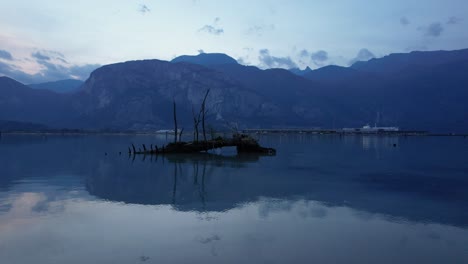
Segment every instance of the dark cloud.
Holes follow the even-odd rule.
[[[146,5],[142,4],[141,6],[140,4],[139,12],[143,14],[145,14],[151,11]]]
[[[447,21],[447,24],[452,25],[459,24],[462,20],[461,18],[454,16],[450,17]]]
[[[328,53],[326,51],[322,50],[316,52],[311,54],[311,60],[318,66],[322,66],[324,62],[328,60]]]
[[[63,58],[57,57],[59,58],[55,58],[58,60],[66,64],[68,64],[68,62]]]
[[[206,25],[199,29],[199,32],[204,32],[215,35],[220,35],[224,33],[224,29],[220,28],[217,28],[211,25]]]
[[[55,80],[66,79],[71,77],[71,76],[67,67],[60,65],[47,61],[38,61],[45,69],[42,70],[41,73],[49,78]]]
[[[423,31],[425,36],[434,37],[438,37],[443,33],[444,29],[444,28],[440,22],[435,22],[424,28],[422,28]]]
[[[364,48],[360,50],[355,58],[351,60],[349,64],[351,65],[359,61],[367,61],[373,58],[375,58],[375,56],[372,52],[365,48]]]
[[[42,61],[47,61],[51,59],[50,57],[46,55],[39,51],[32,53],[31,56],[36,59]]]
[[[314,52],[309,52],[308,50],[304,49],[299,52],[300,61],[303,63],[307,64],[311,62],[318,66],[323,66],[325,61],[326,62],[329,58],[328,54],[325,50],[321,50]]]
[[[248,35],[252,35],[261,36],[266,32],[268,31],[272,31],[275,29],[275,25],[271,24],[269,25],[254,25],[248,28],[247,33]]]
[[[259,59],[261,63],[265,66],[269,68],[285,68],[289,69],[296,68],[298,67],[294,61],[289,57],[279,57],[271,56],[269,50],[267,49],[263,49],[259,51]]]
[[[427,26],[423,27],[419,27],[418,30],[423,32],[425,36],[436,38],[441,36],[445,30],[444,26],[449,25],[449,26],[459,24],[462,20],[462,19],[458,17],[453,16],[449,18],[448,18],[447,22],[444,24],[440,22],[435,22]]]
[[[408,18],[406,17],[401,17],[400,20],[400,24],[404,26],[406,26],[410,24],[410,22]]]
[[[299,56],[302,58],[306,58],[310,57],[310,55],[309,51],[308,51],[304,49],[305,50],[301,50],[299,53]]]
[[[101,66],[99,65],[88,64],[84,65],[74,65],[69,67],[57,64],[47,61],[42,61],[39,63],[45,67],[40,73],[45,79],[57,80],[75,78],[84,80],[88,78],[90,73],[97,68]]]
[[[217,17],[214,19],[214,23],[210,25],[206,25],[199,29],[198,32],[203,32],[214,35],[220,35],[224,33],[224,29],[218,26],[220,19],[221,18]]]
[[[40,65],[42,61],[57,61],[67,64],[69,63],[65,60],[65,56],[61,53],[56,51],[48,50],[40,50],[31,54],[32,58],[36,60]]]
[[[13,60],[13,57],[10,52],[9,52],[5,50],[0,50],[0,59],[11,60],[9,61]]]

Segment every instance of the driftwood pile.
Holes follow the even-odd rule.
[[[248,135],[240,134],[235,134],[231,139],[225,139],[220,137],[210,140],[203,141],[181,142],[170,143],[165,146],[161,147],[150,145],[148,149],[145,144],[141,145],[143,149],[139,148],[138,151],[132,143],[132,147],[128,149],[129,154],[138,155],[176,154],[206,152],[210,150],[226,147],[236,147],[238,153],[261,153],[271,155],[276,155],[276,150],[272,148],[266,148],[259,145],[258,141]]]

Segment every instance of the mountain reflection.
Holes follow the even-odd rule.
[[[459,226],[468,226],[468,207],[465,202],[468,198],[460,188],[468,185],[466,178],[456,179],[430,177],[408,174],[394,175],[362,173],[357,177],[342,177],[342,175],[320,175],[324,172],[309,170],[276,170],[266,168],[258,164],[264,159],[272,158],[253,155],[243,156],[224,156],[208,154],[196,155],[172,155],[143,160],[142,158],[137,162],[122,162],[110,164],[102,163],[98,173],[86,179],[86,188],[90,194],[106,200],[149,205],[171,205],[179,211],[226,211],[247,203],[256,202],[266,197],[275,201],[273,209],[280,205],[284,205],[301,200],[320,202],[329,207],[344,206],[367,212],[380,214],[394,220],[403,219],[419,222],[434,222]],[[312,213],[317,216],[324,215],[326,211],[322,210]]]
[[[261,159],[262,155],[256,154],[240,154],[233,156],[226,156],[207,153],[190,154],[138,157],[130,156],[131,162],[110,165],[101,163],[97,173],[86,179],[86,188],[90,193],[103,199],[128,203],[147,204],[171,204],[180,210],[211,211],[224,211],[235,207],[238,203],[247,202],[254,198],[255,194],[244,196],[237,196],[237,191],[229,188],[232,184],[236,185],[234,171],[243,168],[247,168],[249,164],[257,162]]]
[[[97,199],[133,204],[154,205],[169,205],[180,211],[211,212],[222,212],[267,199],[274,202],[262,211],[266,216],[270,210],[287,210],[289,204],[299,201],[316,201],[327,207],[347,207],[363,212],[382,215],[391,220],[405,219],[410,221],[426,223],[435,223],[468,227],[468,179],[466,163],[467,148],[461,147],[467,140],[432,138],[409,138],[389,139],[350,137],[342,138],[336,137],[302,136],[280,136],[264,137],[261,142],[278,148],[278,157],[264,157],[256,155],[218,155],[214,154],[128,157],[124,152],[130,142],[140,143],[157,141],[152,137],[136,137],[132,136],[114,137],[74,137],[22,137],[4,136],[0,142],[0,194],[21,190],[22,183],[40,181],[50,186],[66,189],[84,189]],[[326,209],[307,213],[318,217],[326,215]],[[49,193],[48,188],[39,186],[35,192]],[[10,210],[8,205],[0,205],[0,211]],[[362,144],[376,149],[370,151]],[[398,147],[391,146],[396,142]]]

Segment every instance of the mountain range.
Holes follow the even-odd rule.
[[[41,89],[53,91],[59,93],[70,93],[78,91],[84,82],[80,80],[70,79],[66,79],[68,80],[62,80],[51,82],[33,84],[29,84],[28,86],[34,89]]]
[[[365,62],[358,62],[349,67],[328,66],[315,70],[260,69],[256,67],[242,65],[228,55],[220,53],[178,57],[171,61],[152,60],[132,61],[107,65],[95,70],[86,81],[77,87],[78,82],[74,82],[74,92],[66,92],[67,89],[34,89],[6,77],[0,77],[0,120],[40,124],[55,128],[103,130],[131,130],[142,131],[172,128],[172,101],[176,101],[179,124],[187,130],[192,130],[193,112],[198,112],[205,93],[209,89],[207,103],[210,126],[217,129],[236,126],[240,128],[317,127],[329,128],[360,127],[368,123],[384,126],[395,126],[409,130],[426,130],[436,132],[468,132],[468,53],[467,49],[454,51],[414,52],[403,54],[394,54]],[[32,86],[33,88],[56,87],[50,84]]]

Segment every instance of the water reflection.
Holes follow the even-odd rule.
[[[345,138],[324,136],[278,137],[261,137],[262,142],[278,148],[277,157],[264,157],[256,155],[215,154],[156,156],[130,158],[122,153],[130,142],[150,142],[154,137],[82,137],[12,138],[4,137],[0,143],[0,263],[176,263],[193,262],[216,263],[222,262],[243,263],[464,263],[468,262],[468,207],[467,142],[425,138],[400,138],[395,148],[392,140],[373,138],[363,147],[364,138],[355,137]]]
[[[22,263],[137,263],[143,259],[150,263],[185,263],[189,258],[190,262],[217,263],[221,262],[238,263],[257,263],[261,262],[278,263],[376,263],[464,263],[468,258],[464,253],[468,234],[466,230],[435,224],[422,224],[404,221],[391,221],[377,214],[370,215],[345,207],[330,207],[321,203],[305,200],[287,200],[263,198],[253,203],[243,204],[234,209],[223,212],[200,213],[189,211],[174,211],[171,207],[163,206],[155,208],[79,199],[65,199],[60,201],[65,210],[59,215],[52,217],[34,217],[38,214],[32,210],[36,201],[44,199],[35,195],[17,196],[15,203],[21,210],[0,216],[1,236],[0,241],[0,261],[11,264]],[[7,227],[4,220],[10,218]]]
[[[337,172],[309,169],[294,169],[290,167],[278,168],[265,167],[260,164],[263,158],[270,162],[272,157],[246,156],[232,156],[228,157],[208,154],[180,155],[164,156],[136,163],[128,170],[128,163],[101,163],[98,170],[86,179],[86,188],[89,193],[103,199],[128,203],[160,205],[172,205],[180,211],[228,211],[242,204],[258,201],[261,197],[267,197],[286,200],[293,202],[299,199],[305,199],[319,201],[329,206],[346,206],[371,213],[376,213],[388,216],[388,219],[407,219],[413,221],[428,223],[433,222],[461,226],[468,226],[468,194],[464,191],[468,183],[468,177],[443,177],[406,171],[397,173],[387,172],[344,171],[345,175],[341,175],[341,169]]]
[[[223,211],[234,207],[239,203],[250,201],[248,196],[236,195],[238,190],[231,189],[237,176],[242,183],[245,178],[238,175],[237,171],[242,168],[246,169],[248,165],[259,161],[265,155],[255,154],[241,154],[228,156],[205,153],[199,154],[190,154],[138,157],[138,162],[134,163],[135,156],[130,156],[131,162],[113,163],[101,162],[97,171],[93,174],[86,178],[86,188],[89,193],[103,199],[128,203],[149,204],[171,204],[180,210],[206,210]],[[130,169],[126,169],[130,165]]]

